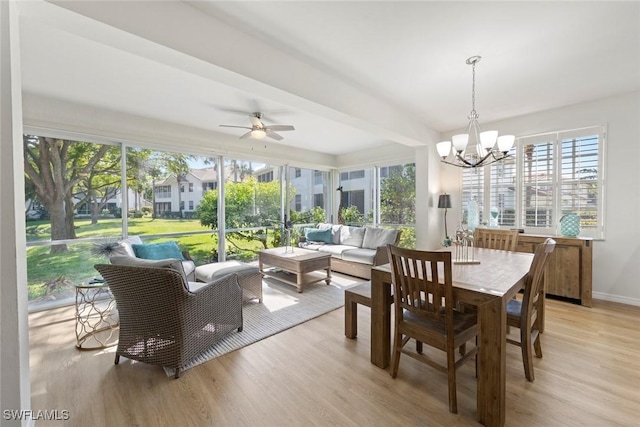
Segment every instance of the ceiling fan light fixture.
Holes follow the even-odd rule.
[[[256,139],[261,139],[265,137],[266,136],[266,132],[262,129],[255,129],[251,131],[251,136]]]

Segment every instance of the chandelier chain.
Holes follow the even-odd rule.
[[[477,111],[476,113],[475,106],[475,70],[476,62],[473,62],[472,65],[472,108],[469,119],[470,118],[478,118]]]

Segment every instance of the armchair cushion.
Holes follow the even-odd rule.
[[[170,242],[165,242],[153,244],[133,244],[131,245],[136,257],[144,259],[155,260],[159,260],[171,258],[182,260],[185,260],[180,249],[175,241],[168,241]]]
[[[128,256],[112,256],[110,259],[111,264],[134,267],[143,267],[166,268],[177,272],[184,278],[184,282],[188,283],[187,277],[181,260],[173,258],[158,260],[152,260],[144,259]]]

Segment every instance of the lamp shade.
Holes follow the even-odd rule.
[[[450,195],[446,194],[443,194],[439,196],[438,204],[438,208],[451,208],[451,204]]]
[[[445,158],[448,156],[451,150],[451,141],[443,141],[436,144],[436,148],[438,153],[440,157]]]

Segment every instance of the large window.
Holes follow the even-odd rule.
[[[574,130],[550,133],[519,138],[511,152],[512,158],[481,168],[463,170],[462,185],[462,201],[463,219],[472,225],[477,209],[478,223],[492,226],[523,228],[526,232],[556,234],[559,230],[559,221],[566,213],[577,213],[580,217],[581,236],[603,238],[603,203],[604,179],[603,175],[605,128],[600,126]]]

